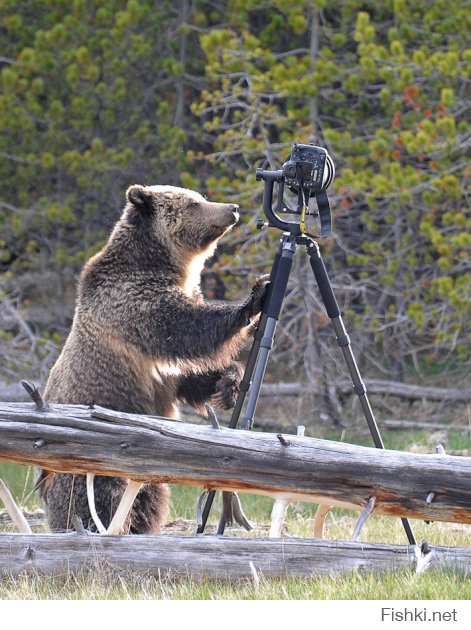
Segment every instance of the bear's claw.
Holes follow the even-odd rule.
[[[261,312],[263,306],[263,302],[268,290],[270,277],[269,274],[265,274],[258,278],[253,286],[250,298],[249,297],[250,311],[251,316],[256,315]]]
[[[220,377],[216,384],[216,393],[211,398],[211,404],[219,408],[226,410],[232,409],[235,405],[240,389],[239,387],[241,376],[238,370],[230,369]]]

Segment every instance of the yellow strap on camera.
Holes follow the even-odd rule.
[[[306,221],[306,215],[308,210],[308,206],[304,202],[301,214],[300,225],[301,234],[308,235],[308,229]]]

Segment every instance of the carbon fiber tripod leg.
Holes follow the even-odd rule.
[[[244,416],[241,423],[241,428],[248,431],[253,427],[254,416],[271,349],[273,344],[276,328],[280,314],[297,245],[296,239],[284,235],[281,244],[281,253],[275,262],[273,272],[270,276],[271,285],[263,315],[264,323],[258,342],[258,356],[253,370],[252,381]],[[223,513],[220,520],[217,533],[223,535],[225,527],[225,518]],[[233,427],[235,428],[237,421]]]
[[[365,385],[360,375],[358,367],[350,345],[350,339],[346,331],[336,299],[332,289],[318,245],[315,241],[309,239],[306,243],[312,269],[323,301],[328,315],[332,322],[338,344],[341,349],[351,377],[354,391],[358,396],[362,408],[376,448],[385,449],[384,444],[369,401]],[[403,525],[410,544],[415,546],[416,542],[408,519],[401,518]]]
[[[254,333],[254,339],[246,364],[243,377],[240,384],[240,390],[229,424],[229,428],[236,429],[238,424],[241,411],[245,402],[246,396],[252,385],[252,378],[258,360],[261,342],[265,335],[265,330],[267,322],[267,312],[272,293],[272,289],[277,272],[283,246],[283,241],[281,238],[277,250],[270,274],[270,285],[268,293],[264,303],[260,319]],[[202,513],[201,522],[197,529],[197,533],[203,533],[213,504],[216,492],[215,490],[209,490]],[[218,527],[218,533],[223,533],[225,526],[224,515],[222,515]]]

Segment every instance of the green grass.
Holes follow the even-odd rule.
[[[403,451],[418,450],[425,453],[434,453],[436,445],[440,442],[444,447],[446,452],[453,454],[458,454],[469,455],[471,451],[471,442],[470,429],[464,425],[462,430],[432,430],[428,432],[418,429],[414,429],[387,431],[382,431],[385,447],[390,450],[399,450]],[[340,441],[363,446],[372,446],[372,438],[368,435],[357,435],[352,429],[348,429],[342,432],[329,429],[324,433],[323,438],[336,441]]]
[[[23,506],[29,508],[37,507],[37,501],[32,493],[32,489],[34,481],[34,468],[6,462],[0,462],[0,476],[5,482],[17,502]]]
[[[471,582],[457,572],[426,573],[421,575],[408,571],[401,571],[371,575],[352,574],[346,577],[331,577],[300,579],[266,579],[262,574],[258,586],[250,579],[227,582],[205,579],[171,579],[165,576],[154,577],[140,573],[119,571],[111,567],[104,567],[102,570],[46,579],[24,575],[14,579],[4,579],[0,585],[0,599],[70,599],[111,600],[115,599],[188,600],[304,600],[308,599],[325,600],[466,600],[471,598]]]
[[[376,575],[355,573],[342,577],[290,579],[269,579],[261,574],[258,585],[251,579],[228,582],[208,579],[157,577],[123,570],[103,564],[102,569],[44,579],[38,575],[26,575],[2,580],[0,584],[0,599],[172,599],[179,600],[244,599],[274,600],[299,599],[365,600],[369,599],[404,600],[451,599],[462,600],[471,599],[471,581],[456,571],[431,571],[417,576],[413,571],[403,570]],[[441,545],[469,547],[471,540],[471,525],[449,523],[433,523],[428,525],[421,521],[411,521],[417,541],[427,540],[431,545]],[[32,488],[34,474],[32,468],[18,465],[1,463],[0,475],[7,483],[18,502],[25,508],[36,509],[39,505]],[[179,535],[193,534],[195,530],[196,505],[201,489],[187,486],[173,486],[170,520],[181,519]],[[408,544],[400,519],[372,515],[362,529],[361,540],[395,544]],[[250,535],[235,528],[228,528],[227,535],[267,536],[273,501],[265,496],[241,495],[245,513],[258,526]],[[284,536],[307,538],[312,537],[313,520],[317,505],[296,502],[290,505],[285,525]],[[393,431],[387,433],[385,441],[388,448],[403,450],[411,449],[433,452],[437,437],[420,431]],[[326,522],[326,538],[333,540],[350,540],[359,512],[336,509],[328,514]],[[450,432],[439,436],[447,449],[468,454],[470,446],[469,432]],[[221,509],[219,492],[207,528],[213,530],[217,524]],[[344,436],[344,441],[370,445],[368,437]],[[326,437],[339,440],[340,436],[331,432]]]

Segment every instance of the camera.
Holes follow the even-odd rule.
[[[293,142],[290,154],[280,170],[271,171],[258,168],[256,172],[257,181],[263,180],[265,184],[263,200],[263,209],[268,221],[266,225],[277,228],[296,236],[306,235],[313,236],[308,231],[306,220],[306,215],[318,216],[320,225],[320,236],[324,237],[330,235],[332,225],[331,212],[326,190],[331,184],[335,176],[335,166],[329,154],[324,148],[313,145]],[[297,209],[288,208],[284,202],[283,195],[285,183],[291,192],[297,195]],[[287,221],[279,215],[288,214],[300,215],[300,221]],[[309,198],[314,198],[317,205],[318,213],[308,208]],[[273,205],[273,193],[275,183],[278,187],[277,201]],[[258,223],[259,227],[265,227],[264,221]]]
[[[284,181],[291,191],[297,194],[300,189],[306,192],[312,197],[321,190],[329,187],[333,180],[335,175],[335,168],[332,160],[325,149],[310,144],[308,145],[293,142],[291,153],[282,167]]]

